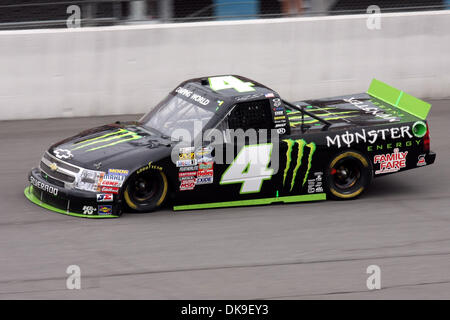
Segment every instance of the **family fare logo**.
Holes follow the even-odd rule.
[[[351,132],[347,131],[343,134],[337,135],[332,138],[328,136],[326,137],[327,143],[327,147],[336,146],[340,149],[343,144],[349,147],[353,144],[366,143],[374,144],[378,140],[381,135],[381,140],[386,140],[388,136],[392,139],[408,138],[412,138],[413,136],[410,132],[410,126],[403,126],[399,127],[383,129],[366,131],[364,128],[361,132]]]
[[[380,169],[374,172],[376,174],[389,173],[398,171],[402,168],[406,168],[406,158],[408,151],[403,152],[399,152],[397,147],[392,154],[383,154],[374,156],[374,164],[380,164]]]

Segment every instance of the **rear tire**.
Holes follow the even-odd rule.
[[[153,211],[159,208],[165,201],[168,191],[168,183],[166,175],[161,171],[155,171],[151,170],[140,174],[139,175],[135,174],[131,177],[124,191],[124,198],[125,202],[130,209],[136,212],[140,212],[140,213]]]
[[[368,187],[372,179],[372,166],[370,161],[361,153],[353,150],[348,150],[336,155],[331,161],[325,171],[325,185],[329,196],[334,199],[339,200],[350,200],[359,197]]]

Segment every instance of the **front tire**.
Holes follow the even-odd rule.
[[[327,192],[330,197],[337,200],[348,200],[357,198],[367,189],[372,179],[372,167],[370,161],[362,154],[356,151],[348,150],[335,156],[328,165],[325,176]]]
[[[145,212],[151,212],[161,207],[165,200],[168,192],[168,183],[166,175],[161,171],[149,171],[139,174],[134,174],[129,181],[124,192],[124,200],[128,207],[134,211],[142,213]]]

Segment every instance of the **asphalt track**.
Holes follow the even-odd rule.
[[[305,299],[382,299],[405,298],[450,299],[450,144],[449,139],[450,101],[434,101],[430,117],[432,150],[437,153],[436,163],[432,166],[377,179],[368,193],[357,201],[337,202],[329,201],[312,203],[176,212],[168,210],[152,214],[126,215],[119,219],[93,220],[70,217],[47,211],[29,202],[23,195],[28,169],[37,165],[44,149],[53,142],[86,128],[119,119],[135,119],[135,116],[0,122],[0,299]],[[81,266],[81,290],[66,290],[66,268],[73,264]],[[381,269],[381,290],[369,291],[366,286],[366,267],[377,264]]]

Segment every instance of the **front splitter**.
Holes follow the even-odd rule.
[[[24,191],[26,198],[35,204],[41,207],[51,211],[66,215],[77,217],[95,219],[120,218],[118,217],[120,216],[112,215],[87,215],[76,213],[75,213],[57,208],[43,202],[33,194],[32,190],[33,186],[28,186]]]

